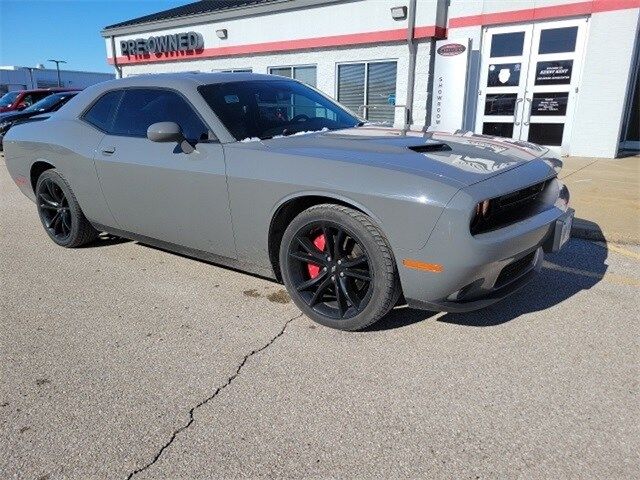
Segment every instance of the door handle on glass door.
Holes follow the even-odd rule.
[[[115,153],[115,147],[106,147],[102,149],[101,153],[104,155],[113,155],[111,154]]]
[[[523,100],[524,99],[520,98],[516,100],[514,108],[514,114],[513,118],[515,126],[516,125],[520,125],[520,123],[518,120],[518,109],[519,103],[523,102]]]
[[[529,125],[530,118],[532,113],[532,102],[531,98],[527,98],[525,99],[529,104],[529,108],[528,113],[526,117],[522,117],[527,119],[524,121],[523,122],[524,125]]]

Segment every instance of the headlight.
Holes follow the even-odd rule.
[[[476,214],[476,218],[484,218],[488,217],[491,205],[491,200],[485,200],[483,201],[478,203],[475,210]]]
[[[492,204],[492,200],[484,200],[484,201],[477,203],[475,207],[474,216],[471,223],[471,232],[475,233],[487,221],[490,215]]]

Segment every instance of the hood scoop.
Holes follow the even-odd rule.
[[[444,151],[451,151],[452,149],[450,146],[444,143],[439,142],[437,143],[429,143],[421,145],[406,147],[411,150],[418,153],[424,153]]]

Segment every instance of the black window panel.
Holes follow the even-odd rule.
[[[535,85],[557,85],[570,84],[572,72],[573,60],[558,60],[556,61],[551,61],[537,62],[536,67]]]
[[[522,55],[523,50],[525,32],[511,32],[513,33],[496,34],[492,36],[491,45],[490,57],[501,57]]]
[[[188,140],[197,141],[208,138],[208,129],[191,107],[178,93],[172,91],[159,89],[131,89],[125,91],[121,104],[116,116],[112,130],[112,134],[139,137],[145,137],[149,126],[158,122],[176,122],[181,128],[184,135]]]
[[[560,123],[556,124],[546,123],[530,123],[529,130],[528,141],[542,145],[555,146],[560,146],[562,142],[562,139],[564,124]]]
[[[514,115],[515,103],[517,98],[517,94],[487,94],[485,102],[485,108],[484,115]]]
[[[490,135],[494,137],[502,137],[509,138],[513,137],[513,123],[493,122],[486,122],[482,124],[482,135]]]
[[[500,137],[511,138],[513,135],[513,130],[514,126],[513,123],[493,122],[484,122],[483,125],[483,134],[488,135]]]
[[[532,99],[531,115],[536,116],[562,116],[566,114],[569,92],[551,92],[549,93],[534,93]]]
[[[489,87],[518,86],[520,81],[521,63],[504,63],[502,64],[493,64],[489,65],[487,85]]]
[[[629,123],[627,127],[625,141],[640,141],[640,74],[636,70],[636,75],[635,88],[632,90],[633,94],[631,101]],[[638,69],[639,65],[636,65],[636,69]]]
[[[573,27],[569,27],[549,29],[542,30],[541,32],[538,52],[541,54],[548,54],[566,52],[573,52],[575,49],[578,29],[577,25]]]
[[[89,110],[84,115],[82,118],[99,129],[106,132],[110,132],[114,114],[119,103],[123,91],[112,91],[105,94],[97,100]]]

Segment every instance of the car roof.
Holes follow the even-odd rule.
[[[272,75],[240,72],[236,73],[226,72],[182,72],[178,73],[168,73],[146,74],[137,75],[124,78],[105,81],[98,84],[105,89],[141,86],[141,87],[160,86],[175,88],[179,89],[182,86],[187,86],[225,83],[229,82],[259,80],[267,81],[287,78]]]
[[[79,94],[77,93],[81,93],[78,91],[62,91],[58,92],[54,92],[51,96],[69,96],[69,95],[73,96]]]
[[[30,89],[19,90],[19,93],[37,93],[46,92],[55,93],[72,92],[70,91],[76,92],[80,91],[80,89],[60,87],[51,87],[53,88]]]

